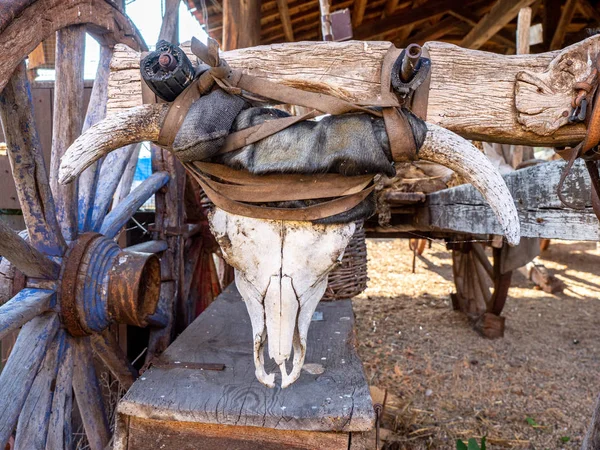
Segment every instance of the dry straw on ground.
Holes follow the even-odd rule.
[[[533,289],[533,284],[520,274],[515,272],[504,315],[507,321],[505,338],[493,341],[483,339],[472,330],[462,315],[451,310],[449,296],[453,289],[450,254],[442,243],[436,241],[417,262],[416,274],[411,274],[412,256],[406,240],[369,240],[369,289],[353,301],[357,319],[359,347],[369,384],[388,390],[389,404],[385,426],[396,431],[387,441],[399,441],[393,448],[404,449],[454,449],[456,439],[487,436],[489,448],[578,449],[591,414],[595,397],[600,391],[600,328],[597,321],[600,316],[600,256],[594,243],[567,243],[554,241],[541,259],[567,286],[563,294],[554,295]]]

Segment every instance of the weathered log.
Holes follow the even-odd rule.
[[[426,43],[432,62],[432,73],[427,120],[471,139],[513,144],[559,146],[576,144],[584,138],[585,126],[568,124],[574,83],[586,79],[592,69],[588,62],[594,60],[600,52],[600,36],[594,36],[560,51],[531,55],[508,56],[461,48],[450,44],[435,42]],[[335,95],[349,101],[360,102],[379,100],[381,96],[380,75],[382,60],[391,44],[387,42],[301,42],[269,45],[224,52],[223,56],[233,68],[260,77],[313,91]],[[139,68],[139,54],[123,46],[117,46],[111,66],[111,77],[109,83],[109,115],[124,109],[142,104]]]

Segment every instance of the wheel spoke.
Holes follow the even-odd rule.
[[[27,228],[30,242],[35,248],[48,254],[58,256],[63,254],[66,246],[58,225],[53,197],[50,189],[40,141],[33,114],[33,106],[29,82],[27,78],[24,61],[17,68],[4,90],[0,95],[0,115],[7,145],[7,154],[10,161],[16,189]]]
[[[82,131],[83,132],[100,120],[104,119],[106,115],[106,108],[108,97],[108,82],[110,71],[110,63],[113,52],[112,48],[108,46],[101,46],[99,62],[87,111]],[[88,231],[90,227],[94,197],[96,193],[96,188],[100,171],[100,164],[98,161],[84,171],[79,177],[78,182],[79,228],[83,231]]]
[[[33,319],[22,328],[9,358],[0,376],[0,398],[3,404],[0,410],[0,448],[4,448],[17,423],[17,419],[33,383],[34,379],[43,360],[48,346],[53,339],[59,328],[60,322],[58,316],[54,313],[47,313]]]
[[[473,242],[472,248],[475,255],[489,276],[493,279],[493,268],[486,254],[482,245]]]
[[[93,349],[124,389],[128,390],[131,386],[139,374],[130,363],[113,335],[109,330],[105,330],[102,334],[96,334],[92,336],[91,341]]]
[[[491,285],[489,284],[490,278],[488,273],[479,262],[478,258],[475,262],[475,269],[478,277],[480,289],[485,303],[485,311],[490,307],[490,303],[492,296],[490,289]]]
[[[71,341],[75,350],[73,382],[73,389],[88,441],[89,445],[92,450],[104,450],[110,439],[110,431],[106,412],[103,404],[101,388],[97,376],[92,355],[92,350],[89,338],[72,339]]]
[[[116,235],[127,222],[144,203],[157,191],[169,181],[169,174],[166,172],[156,172],[145,180],[135,189],[119,204],[107,215],[100,230],[100,233],[112,238]]]
[[[120,149],[107,155],[101,168],[93,208],[91,225],[90,229],[96,231],[100,228],[109,208],[120,181],[126,169],[128,163],[139,144],[134,144]]]
[[[470,263],[469,270],[473,285],[472,300],[474,304],[473,307],[473,312],[478,315],[483,314],[487,309],[486,299],[484,295],[482,281],[479,275],[478,268],[481,269],[481,268],[476,257],[472,256],[470,259]]]
[[[62,185],[58,183],[58,173],[60,160],[68,148],[79,135],[82,129],[82,108],[84,84],[83,77],[85,37],[85,25],[74,25],[60,30],[56,33],[56,75],[54,100],[53,129],[50,183],[57,207],[57,215],[63,236],[68,241],[75,240],[78,228],[77,183]]]
[[[45,448],[50,416],[52,410],[53,394],[53,385],[57,377],[59,361],[62,359],[65,348],[66,335],[63,330],[59,330],[48,348],[41,367],[34,380],[26,400],[19,415],[15,440],[15,450],[41,449]]]
[[[133,181],[139,158],[139,153],[141,146],[138,146],[134,151],[132,155],[129,160],[121,179],[115,195],[115,206],[119,204],[130,194]]]
[[[49,290],[42,290],[25,288],[5,304],[0,307],[0,339],[4,338],[7,334],[19,328],[36,316],[48,310],[51,306],[55,293]]]
[[[71,441],[72,441],[71,418],[73,391],[72,383],[73,375],[73,348],[66,339],[64,351],[60,359],[60,366],[58,370],[52,403],[52,410],[49,421],[49,425],[46,443],[46,450],[60,450],[72,448]]]
[[[152,240],[138,244],[125,248],[126,251],[129,251],[145,253],[152,253],[154,254],[163,252],[168,249],[168,245],[166,241],[160,240]]]
[[[27,276],[37,278],[56,279],[60,271],[60,266],[56,263],[48,258],[33,247],[5,224],[0,221],[0,256],[7,258],[14,266]]]

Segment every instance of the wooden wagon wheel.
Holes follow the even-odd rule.
[[[108,67],[114,44],[123,43],[142,51],[145,45],[128,19],[111,0],[17,0],[0,5],[0,47],[3,52],[3,63],[0,67],[0,113],[14,179],[26,227],[20,235],[0,223],[0,253],[3,267],[0,293],[10,291],[13,298],[0,298],[0,339],[20,328],[18,338],[0,377],[0,449],[12,438],[16,449],[48,448],[59,449],[72,447],[71,413],[76,407],[91,449],[104,449],[109,442],[111,432],[93,357],[94,350],[125,389],[133,383],[136,373],[108,329],[114,323],[156,327],[151,336],[149,353],[164,346],[172,326],[172,315],[167,307],[182,282],[178,272],[164,272],[174,267],[157,258],[158,253],[173,254],[174,244],[183,240],[180,226],[173,240],[159,239],[126,249],[120,249],[114,240],[138,208],[169,182],[168,162],[155,162],[154,166],[161,168],[131,192],[131,169],[135,161],[135,147],[124,148],[108,156],[104,162],[89,169],[79,182],[66,186],[58,185],[57,178],[60,158],[82,130],[103,118],[106,110]],[[33,116],[33,108],[24,59],[42,41],[56,32],[57,44],[52,153],[49,175],[45,167]],[[94,35],[102,45],[101,59],[85,121],[81,120],[83,85],[84,39],[86,31]],[[156,238],[166,237],[167,220],[157,221]],[[170,203],[177,203],[180,190],[170,188]],[[121,194],[113,201],[119,183]]]
[[[448,248],[452,250],[453,272],[454,281],[457,292],[452,294],[453,308],[466,314],[474,323],[475,329],[486,337],[495,338],[503,336],[504,328],[504,318],[500,316],[506,300],[511,281],[512,272],[501,273],[500,266],[501,248],[492,248],[492,263],[488,257],[484,243],[466,241],[449,243]]]

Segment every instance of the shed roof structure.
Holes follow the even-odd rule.
[[[352,16],[353,38],[359,40],[388,40],[401,47],[413,42],[420,43],[433,40],[439,40],[471,48],[511,54],[515,52],[516,19],[520,8],[527,6],[532,8],[532,25],[540,23],[543,28],[543,42],[532,48],[532,53],[561,48],[589,36],[586,30],[600,25],[600,12],[597,1],[593,0],[416,0],[409,1],[395,0],[331,0],[331,13],[348,7]],[[260,44],[270,44],[290,41],[321,40],[320,13],[319,0],[263,0],[261,4],[260,33]],[[205,26],[210,36],[221,42],[223,30],[223,0],[186,0],[189,8],[201,24]]]

